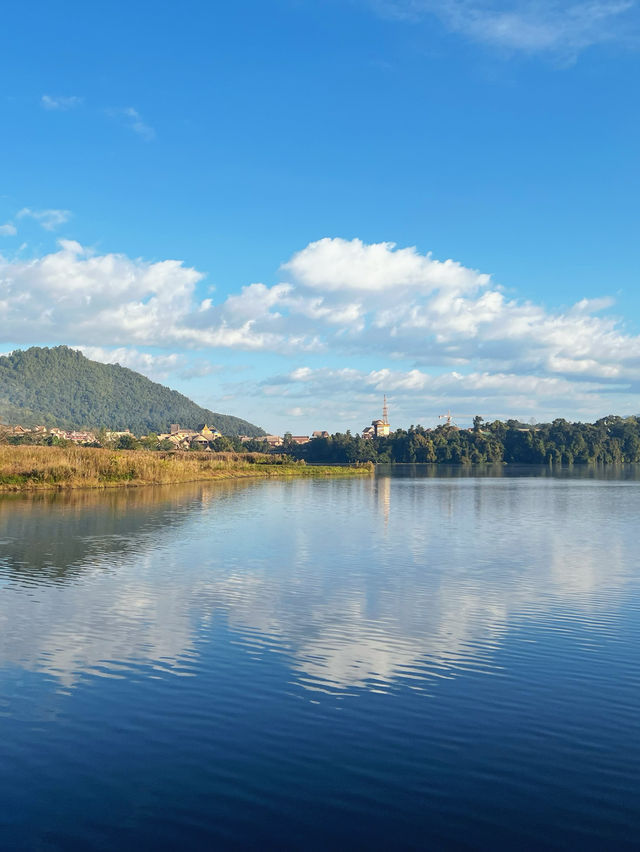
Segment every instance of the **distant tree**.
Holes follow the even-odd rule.
[[[296,448],[296,444],[292,439],[292,435],[290,432],[286,432],[283,437],[283,442],[282,449],[286,452],[292,451]]]
[[[414,425],[407,431],[399,429],[387,436],[367,440],[349,433],[337,433],[326,438],[316,438],[303,445],[292,445],[288,451],[292,457],[313,462],[332,462],[336,463],[372,461],[382,463],[442,463],[459,464],[503,462],[529,464],[535,463],[572,464],[599,462],[610,463],[625,462],[640,463],[640,419],[636,417],[623,418],[610,416],[592,424],[572,423],[559,418],[548,424],[527,425],[517,420],[495,421],[487,424],[479,417],[474,418],[474,428],[470,431],[439,426],[433,430]]]
[[[269,452],[271,448],[269,446],[265,440],[260,438],[256,438],[242,444],[243,451],[248,452],[255,452],[264,453]]]
[[[159,441],[158,436],[155,432],[151,432],[140,439],[140,444],[143,448],[153,450],[157,448]]]
[[[119,450],[131,450],[138,449],[140,445],[133,435],[125,434],[118,437],[115,443],[115,448]]]
[[[234,450],[233,444],[230,439],[224,436],[214,439],[210,444],[212,449],[217,452],[229,452]]]

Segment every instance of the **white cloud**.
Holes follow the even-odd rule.
[[[226,313],[228,317],[243,322],[252,321],[259,317],[265,316],[289,294],[292,288],[288,285],[279,285],[269,288],[260,283],[254,283],[243,288],[239,294],[229,296],[226,302]],[[201,310],[206,311],[212,307],[212,300],[208,298],[201,303]],[[275,317],[280,315],[276,312]]]
[[[0,236],[13,236],[17,234],[17,228],[12,222],[8,222],[0,226]]]
[[[382,14],[413,22],[429,15],[435,16],[450,30],[487,45],[530,54],[539,53],[552,53],[572,58],[585,48],[608,41],[627,39],[630,28],[637,26],[637,17],[633,14],[637,7],[635,0],[583,0],[579,2],[563,2],[559,0],[538,0],[532,3],[525,0],[372,0],[369,4]]]
[[[286,415],[298,409],[308,415],[322,416],[326,409],[309,409],[308,405],[327,399],[331,399],[331,420],[336,422],[333,428],[361,429],[380,413],[383,393],[388,395],[392,428],[418,423],[426,426],[438,425],[438,415],[451,408],[460,426],[470,425],[473,415],[480,414],[488,419],[535,416],[539,420],[548,420],[570,412],[580,419],[595,419],[610,410],[602,410],[609,387],[606,383],[575,381],[561,377],[524,375],[508,373],[451,372],[435,375],[416,369],[401,371],[386,368],[368,371],[351,368],[332,369],[303,367],[265,381],[255,392],[261,392],[266,403],[270,400],[286,400],[290,406]],[[633,405],[634,396],[623,389],[618,388],[618,400]],[[345,411],[345,416],[336,417],[339,410]]]
[[[298,283],[313,290],[342,292],[346,291],[367,292],[386,290],[391,287],[403,287],[428,292],[440,288],[458,291],[474,290],[489,283],[489,277],[466,268],[451,259],[443,262],[432,259],[431,254],[421,255],[415,247],[398,249],[395,243],[366,244],[358,239],[325,238],[312,243],[296,254],[282,268],[296,279]]]
[[[194,285],[203,277],[200,273],[172,260],[153,263],[130,259],[120,254],[95,255],[75,242],[62,240],[59,251],[34,260],[4,262],[0,264],[0,332],[5,339],[15,338],[16,329],[31,339],[84,340],[93,341],[94,345],[160,344],[163,339],[182,337],[181,319],[189,312]]]
[[[152,141],[156,135],[154,128],[149,125],[135,108],[131,107],[117,108],[106,110],[107,115],[120,121],[127,127],[146,141]]]
[[[314,325],[320,339],[361,353],[412,360],[425,365],[472,365],[490,371],[580,376],[593,379],[640,380],[640,338],[626,334],[616,317],[597,315],[612,302],[608,300],[584,300],[564,311],[550,311],[539,305],[507,298],[490,276],[464,267],[451,260],[440,262],[413,249],[397,249],[391,242],[368,246],[357,240],[325,239],[309,245],[283,267],[294,277],[291,289],[282,295],[281,304],[303,313],[298,306],[313,298],[315,309]],[[361,303],[357,318],[344,311],[342,329],[333,330],[324,310],[334,322],[346,305],[352,305],[355,291]]]
[[[66,111],[78,107],[82,104],[84,99],[82,97],[74,96],[51,96],[46,94],[41,97],[40,102],[42,107],[47,110],[53,110]]]
[[[51,231],[68,221],[71,217],[71,211],[62,209],[53,209],[35,210],[26,207],[17,212],[17,218],[31,218],[35,220],[45,229]]]
[[[276,378],[280,384],[303,383],[305,387],[299,394],[313,396],[318,392],[322,393],[331,388],[347,393],[358,392],[368,393],[372,391],[379,395],[386,391],[392,393],[428,393],[433,396],[457,396],[481,393],[485,396],[507,396],[515,393],[531,395],[537,397],[560,397],[564,394],[572,394],[576,389],[583,393],[603,389],[606,385],[594,382],[576,384],[566,378],[500,373],[461,373],[456,371],[435,375],[416,369],[401,371],[386,368],[368,371],[346,368],[335,369],[302,367],[295,369],[285,376]]]
[[[0,259],[0,339],[16,342],[60,341],[91,341],[93,346],[175,346],[193,348],[225,347],[252,350],[310,349],[314,342],[268,328],[277,317],[270,317],[268,305],[256,300],[253,315],[243,303],[242,293],[217,306],[210,302],[204,310],[195,297],[195,286],[203,277],[202,273],[175,260],[149,262],[117,254],[97,255],[73,241],[61,240],[58,251],[33,260]]]
[[[189,360],[185,353],[175,353],[160,354],[127,347],[112,348],[87,345],[76,345],[71,347],[80,351],[89,359],[108,364],[117,364],[158,380],[165,380],[171,375],[186,379],[206,376],[221,370],[221,365],[214,364],[204,359]]]
[[[183,353],[157,354],[141,351],[134,348],[120,347],[113,349],[102,347],[84,345],[72,347],[79,350],[89,359],[109,364],[117,364],[147,375],[159,377],[164,377],[186,367],[187,359]]]
[[[231,348],[257,352],[274,352],[297,357],[289,376],[273,378],[259,389],[263,397],[285,396],[291,409],[309,410],[309,394],[322,401],[331,398],[341,410],[368,410],[384,391],[395,394],[411,422],[413,411],[477,401],[484,411],[536,411],[543,402],[549,411],[606,413],[621,405],[637,408],[634,395],[640,388],[640,336],[630,334],[610,311],[611,299],[585,300],[561,310],[507,297],[490,276],[450,260],[440,261],[415,249],[327,238],[310,244],[282,267],[289,280],[270,287],[256,282],[218,301],[200,294],[201,273],[177,260],[147,261],[118,254],[96,254],[71,241],[61,241],[59,250],[34,260],[0,259],[0,341],[15,343],[59,342],[91,345],[95,358],[114,360],[151,375],[203,376],[217,368],[206,362],[181,361],[185,349]],[[342,357],[347,365],[341,370],[317,370],[322,357]],[[352,369],[365,362],[372,370]],[[299,361],[304,352],[315,361]]]

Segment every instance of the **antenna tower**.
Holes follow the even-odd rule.
[[[383,414],[382,419],[384,424],[388,424],[388,409],[386,397],[385,393],[383,400]]]

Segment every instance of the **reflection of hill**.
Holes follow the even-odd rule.
[[[167,486],[97,490],[79,490],[29,495],[0,495],[0,568],[5,567],[15,579],[36,583],[69,581],[79,572],[91,567],[107,566],[131,553],[157,546],[162,538],[172,534],[171,529],[188,521],[191,510],[211,500],[229,496],[246,486],[245,482],[233,480],[214,484],[194,483]]]
[[[200,483],[168,487],[69,492],[65,494],[5,497],[0,499],[0,535],[3,544],[0,562],[0,588],[7,579],[0,602],[0,665],[14,664],[29,669],[46,671],[70,687],[81,675],[117,676],[133,665],[148,665],[182,674],[188,671],[193,654],[192,590],[188,582],[176,582],[176,573],[182,572],[181,551],[199,520],[251,486],[249,482],[227,481],[219,483]]]

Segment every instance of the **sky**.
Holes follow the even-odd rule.
[[[388,396],[391,427],[434,426],[449,410],[461,426],[478,414],[486,419],[585,420],[640,413],[640,251],[638,201],[640,194],[640,0],[237,0],[233,3],[82,2],[32,2],[4,8],[5,37],[0,57],[0,350],[67,344],[100,361],[125,365],[180,391],[206,407],[246,418],[273,433],[360,430],[381,414],[383,393]]]

